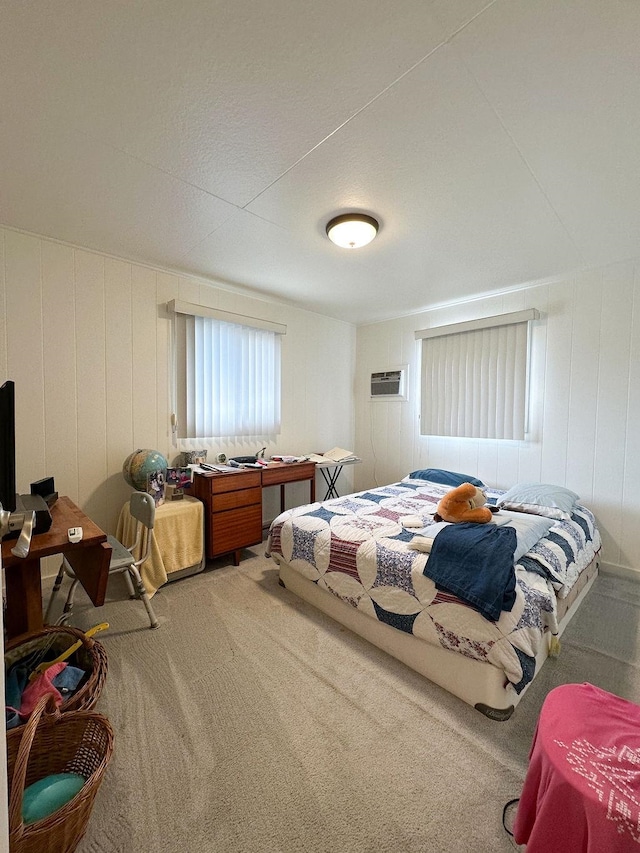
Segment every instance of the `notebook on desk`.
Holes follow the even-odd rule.
[[[353,452],[339,447],[335,447],[321,455],[313,453],[306,458],[318,464],[342,464],[352,462],[357,462],[362,461]]]

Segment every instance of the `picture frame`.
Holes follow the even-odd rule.
[[[166,475],[166,483],[174,486],[178,489],[188,489],[191,487],[192,479],[192,470],[188,467],[168,467]]]
[[[165,488],[166,478],[163,471],[156,471],[149,474],[147,478],[147,492],[153,496],[156,508],[162,505],[165,499]]]

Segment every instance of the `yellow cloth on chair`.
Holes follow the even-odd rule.
[[[140,567],[141,576],[150,598],[168,579],[168,575],[176,571],[199,564],[203,561],[204,545],[204,509],[202,501],[186,495],[183,499],[176,501],[168,501],[157,507],[150,556]],[[130,546],[135,539],[135,521],[129,513],[129,502],[122,507],[117,526],[116,537],[126,546]],[[146,531],[143,531],[142,548],[144,548]]]

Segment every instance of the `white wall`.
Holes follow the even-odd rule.
[[[15,379],[17,399],[17,466],[19,491],[28,491],[30,481],[52,475],[60,494],[67,494],[110,533],[129,491],[120,473],[123,460],[136,447],[152,447],[175,459],[169,427],[169,321],[164,306],[172,297],[287,323],[283,352],[283,433],[267,452],[302,453],[338,445],[356,450],[364,464],[344,469],[340,492],[392,481],[416,467],[441,466],[476,475],[498,488],[530,479],[561,483],[577,491],[597,515],[604,541],[603,557],[606,564],[640,571],[640,442],[635,424],[640,423],[640,322],[635,309],[640,285],[637,264],[622,264],[481,299],[446,306],[417,315],[359,328],[293,307],[225,289],[217,283],[136,264],[11,229],[0,229],[0,380]],[[538,308],[544,315],[534,329],[530,439],[524,442],[419,437],[418,425],[419,346],[414,339],[414,330],[529,307]],[[369,401],[369,373],[409,363],[409,402]],[[265,498],[265,521],[277,514],[279,490],[274,488]],[[304,483],[288,487],[289,503],[308,500]],[[227,453],[251,451],[241,444],[219,448]]]
[[[572,488],[596,514],[603,538],[603,563],[606,568],[634,574],[640,571],[640,321],[640,265],[629,263],[578,274],[570,278],[530,286],[509,293],[442,307],[409,317],[358,328],[356,356],[356,452],[366,461],[356,469],[355,489],[397,480],[418,467],[443,467],[479,477],[488,484],[503,489],[517,482],[538,481],[556,483]],[[530,436],[523,442],[425,437],[419,436],[419,345],[414,339],[414,330],[534,307],[544,315],[533,327]],[[369,373],[409,363],[410,394],[408,402],[386,402],[369,400]]]
[[[53,475],[57,491],[77,502],[103,529],[114,533],[118,514],[130,491],[122,476],[122,463],[129,453],[140,447],[158,449],[172,461],[178,456],[170,432],[169,349],[170,322],[164,305],[175,298],[287,324],[282,353],[282,433],[266,452],[298,454],[328,449],[335,445],[351,447],[354,439],[353,398],[355,331],[352,325],[285,305],[229,290],[217,283],[133,263],[10,229],[0,229],[0,383],[10,378],[16,382],[16,460],[19,492],[28,492],[30,481]],[[308,483],[287,485],[287,504],[308,502]],[[279,490],[276,486],[265,494],[265,521],[279,512]],[[210,452],[245,453],[260,449],[240,443],[232,447],[222,445]],[[351,489],[351,469],[345,469],[343,489]]]

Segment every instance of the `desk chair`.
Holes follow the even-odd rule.
[[[131,517],[137,520],[135,542],[128,548],[112,535],[107,535],[107,542],[113,548],[108,574],[123,573],[128,587],[130,598],[140,598],[143,602],[149,618],[151,628],[157,628],[159,624],[140,574],[140,567],[150,555],[152,535],[155,519],[155,499],[149,494],[135,491],[131,494],[129,508]],[[64,615],[70,613],[78,580],[68,562],[64,557],[54,584],[47,608],[44,621],[48,624],[53,601],[59,591],[65,574],[73,580],[63,610]],[[144,551],[138,559],[134,558],[134,553],[140,544],[145,528],[147,533]]]

